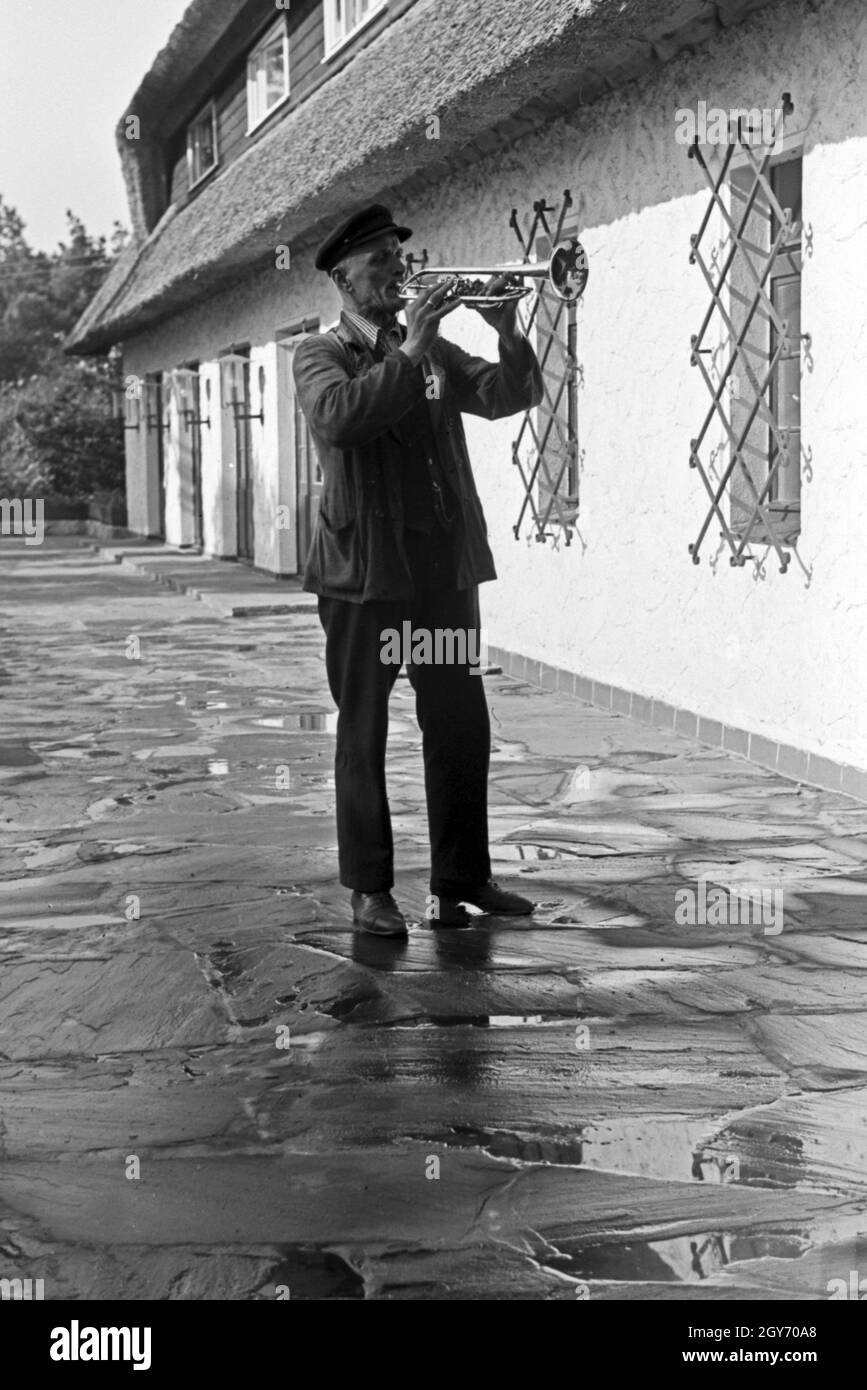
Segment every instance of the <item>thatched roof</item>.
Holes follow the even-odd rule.
[[[163,139],[172,134],[183,119],[189,120],[203,102],[213,77],[209,60],[226,35],[245,24],[255,23],[257,0],[193,0],[175,27],[165,47],[160,51],[117,125],[115,137],[124,173],[133,231],[142,240],[157,223],[165,207],[166,196]],[[140,138],[133,140],[128,137],[127,117],[138,117]]]
[[[182,98],[189,104],[201,64],[219,37],[243,22],[251,0],[194,0],[127,109],[144,116],[142,141],[128,141],[119,133],[137,242],[113,271],[76,327],[68,345],[72,352],[98,352],[273,260],[277,244],[300,245],[318,236],[348,206],[381,197],[399,202],[419,180],[435,179],[510,139],[632,77],[763,6],[771,0],[505,0],[419,0],[180,209],[172,210],[153,228],[161,192],[153,170],[159,159],[159,136]],[[426,119],[435,112],[441,117],[440,140],[426,139]]]

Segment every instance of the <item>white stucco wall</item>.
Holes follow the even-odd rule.
[[[591,265],[590,283],[579,313],[578,353],[585,372],[579,399],[580,443],[585,452],[578,531],[569,549],[512,538],[522,494],[509,454],[517,422],[465,422],[501,579],[483,589],[483,615],[492,643],[844,762],[866,768],[867,595],[859,543],[867,520],[866,278],[867,114],[862,78],[867,64],[867,8],[857,0],[840,0],[815,14],[805,5],[775,5],[748,23],[586,110],[577,109],[538,134],[393,209],[415,228],[414,247],[426,246],[434,263],[492,263],[516,258],[517,245],[507,222],[512,206],[527,212],[543,193],[553,203],[568,186]],[[688,264],[689,244],[708,197],[698,170],[675,139],[675,109],[687,106],[775,106],[785,90],[796,104],[786,130],[804,129],[804,216],[812,235],[812,254],[803,261],[803,328],[812,335],[813,371],[803,377],[803,445],[812,451],[812,479],[803,481],[800,553],[783,576],[772,553],[762,576],[712,560],[720,530],[714,524],[696,567],[687,553],[708,508],[700,477],[688,467],[689,443],[706,411],[707,394],[689,359],[689,339],[701,321],[708,295],[699,271]],[[127,344],[124,370],[143,373],[196,357],[210,362],[233,342],[248,340],[266,367],[266,424],[256,453],[260,492],[256,562],[286,571],[295,559],[271,524],[278,503],[295,505],[286,406],[269,432],[277,330],[316,313],[326,325],[337,315],[335,294],[304,254],[293,255],[292,273],[272,271]],[[494,354],[493,332],[468,310],[450,317],[445,334],[488,357]],[[224,479],[221,537],[232,537],[234,502]],[[206,520],[216,495],[213,468],[206,495]]]
[[[458,263],[479,258],[478,232],[454,217],[455,206],[484,207],[475,225],[504,227],[506,210],[570,187],[581,206],[580,233],[590,257],[591,277],[579,317],[579,355],[586,378],[579,399],[580,441],[585,453],[578,532],[569,550],[511,538],[521,495],[509,458],[514,426],[466,422],[501,578],[482,592],[491,643],[856,766],[867,767],[867,590],[860,544],[867,516],[867,395],[864,391],[867,239],[867,123],[862,82],[867,59],[867,7],[843,2],[814,16],[804,7],[774,11],[618,97],[558,125],[494,161],[502,170],[442,189],[424,225],[424,240]],[[813,369],[803,379],[803,443],[812,450],[812,480],[803,480],[800,556],[783,576],[772,552],[758,582],[751,566],[732,570],[726,555],[711,569],[720,527],[713,525],[696,567],[687,552],[709,507],[700,479],[688,466],[689,443],[707,409],[708,395],[689,359],[689,337],[699,326],[708,298],[700,272],[688,264],[689,235],[697,230],[708,196],[694,164],[674,139],[674,109],[703,100],[722,107],[774,104],[785,89],[796,105],[787,130],[805,127],[804,208],[814,252],[803,261],[803,326],[812,336]],[[464,345],[484,352],[491,335],[468,314]],[[511,255],[509,235],[501,231],[489,243]]]

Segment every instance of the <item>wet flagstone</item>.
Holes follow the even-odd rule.
[[[332,713],[316,616],[308,611],[230,619],[59,537],[28,549],[6,539],[0,552],[3,732],[0,741],[0,1244],[21,1277],[45,1278],[47,1297],[270,1299],[285,1285],[296,1299],[825,1299],[829,1282],[867,1263],[867,806],[502,675],[485,678],[492,712],[491,823],[495,872],[539,903],[533,920],[479,921],[467,932],[434,931],[425,916],[427,855],[419,733],[406,680],[394,690],[389,762],[400,899],[412,922],[406,943],[355,936],[335,868]],[[701,879],[730,895],[751,884],[782,893],[780,918],[715,925],[676,919],[677,895]]]

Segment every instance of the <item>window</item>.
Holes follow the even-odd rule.
[[[326,57],[346,42],[353,34],[367,23],[376,13],[385,8],[385,0],[324,0],[325,53]]]
[[[776,264],[771,279],[771,301],[781,320],[788,323],[788,351],[779,358],[771,381],[770,404],[782,437],[788,443],[787,458],[777,463],[778,448],[775,439],[770,441],[768,465],[773,472],[770,494],[771,505],[800,505],[801,412],[800,407],[801,307],[802,159],[797,157],[772,168],[772,188],[781,207],[791,209],[793,224],[781,250],[781,260]],[[770,356],[775,356],[778,339],[777,326],[771,325]],[[776,238],[779,224],[774,213],[771,238]]]
[[[542,284],[544,302],[536,316],[536,351],[542,368],[545,396],[537,409],[539,452],[545,455],[547,468],[540,468],[538,477],[540,509],[552,510],[552,494],[556,493],[566,512],[576,507],[578,498],[577,405],[576,319],[574,314],[560,309],[545,280]],[[545,262],[551,257],[552,244],[549,237],[539,233],[535,245],[535,259]],[[577,223],[562,227],[559,242],[577,236]]]
[[[577,234],[577,223],[566,218],[573,201],[569,190],[565,190],[559,209],[548,205],[546,199],[536,200],[527,235],[522,232],[516,209],[510,220],[527,262],[535,262],[544,273],[531,276],[539,291],[526,298],[519,313],[523,329],[535,346],[543,381],[543,399],[525,412],[512,447],[512,459],[519,472],[523,493],[518,519],[512,529],[518,539],[526,516],[535,541],[570,544],[578,514],[579,477],[583,455],[579,445],[578,389],[584,375],[576,356],[577,345],[576,314],[586,278],[586,261]],[[573,257],[570,298],[562,298],[549,282],[552,247],[571,242]],[[567,262],[558,256],[557,286],[561,270],[566,271]]]
[[[187,137],[187,155],[190,188],[201,181],[218,163],[217,123],[215,105],[212,101],[189,127]]]
[[[689,148],[710,188],[712,196],[692,245],[691,261],[701,272],[710,296],[698,333],[691,335],[691,364],[698,370],[709,395],[701,424],[689,444],[689,462],[698,474],[711,506],[689,551],[697,565],[705,537],[719,527],[720,544],[713,561],[728,547],[730,564],[739,567],[751,561],[761,575],[765,557],[752,545],[772,547],[785,574],[800,532],[802,350],[808,370],[810,338],[801,325],[803,131],[787,134],[784,120],[794,109],[786,92],[769,130],[762,123],[762,140],[749,139],[730,121],[728,142],[695,143]]]
[[[756,271],[747,272],[742,258],[733,264],[730,285],[731,320],[738,334],[744,333],[743,355],[733,379],[731,417],[737,438],[742,436],[743,469],[733,471],[731,482],[731,526],[737,534],[749,527],[752,540],[768,544],[769,537],[761,517],[755,517],[755,488],[764,498],[767,512],[779,537],[791,543],[798,534],[800,522],[801,240],[802,158],[796,157],[772,164],[768,171],[769,194],[758,191],[742,238]],[[791,224],[773,257],[766,288],[767,302],[757,301],[756,280],[782,233],[777,208],[791,210]],[[751,170],[735,170],[732,175],[732,207],[738,213],[745,205],[755,178]],[[788,327],[785,341],[780,335],[783,323]]]
[[[281,17],[268,31],[249,56],[247,66],[248,133],[261,123],[278,105],[288,98],[290,89],[289,72],[289,40],[285,17]]]

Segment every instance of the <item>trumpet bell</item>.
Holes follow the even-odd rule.
[[[567,242],[561,243],[553,251],[550,259],[548,273],[549,281],[555,294],[565,301],[575,301],[583,295],[589,276],[589,265],[586,252],[577,238],[572,238]]]

